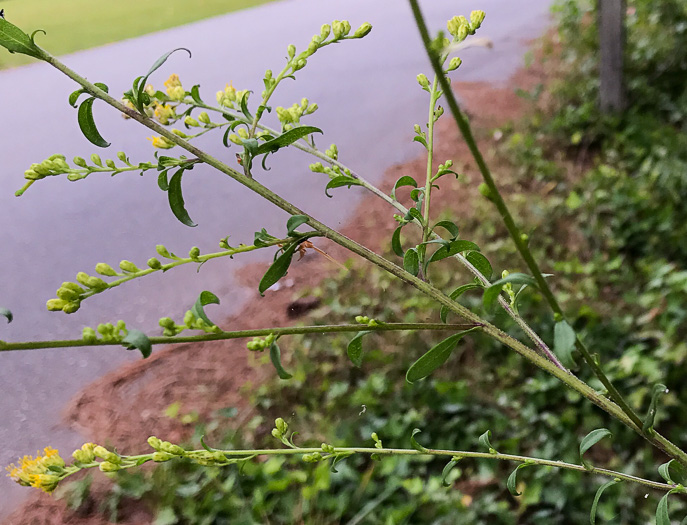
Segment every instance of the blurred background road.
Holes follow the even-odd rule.
[[[213,290],[223,303],[212,310],[214,319],[234,313],[256,291],[237,285],[233,271],[243,264],[272,257],[266,251],[205,264],[199,274],[190,266],[135,281],[88,300],[77,314],[49,313],[44,306],[63,280],[74,280],[77,271],[92,273],[96,262],[115,264],[126,258],[143,267],[159,243],[180,254],[197,245],[204,252],[216,251],[218,240],[230,234],[230,244],[251,243],[254,231],[264,227],[276,235],[285,232],[286,215],[213,170],[199,166],[184,177],[184,195],[190,215],[200,226],[187,229],[170,214],[166,195],[157,188],[156,175],[121,174],[115,177],[93,175],[74,184],[61,177],[40,181],[18,199],[13,192],[23,185],[23,170],[55,153],[86,157],[95,152],[110,159],[123,150],[135,163],[153,159],[147,130],[96,103],[95,116],[101,133],[113,146],[102,151],[87,142],[78,131],[75,112],[66,102],[75,84],[44,63],[0,71],[0,91],[4,103],[0,135],[0,305],[14,311],[14,323],[0,326],[0,339],[9,341],[79,337],[82,327],[123,319],[131,326],[156,334],[160,316],[180,317],[203,289]],[[323,49],[293,81],[284,83],[273,99],[275,105],[289,106],[305,96],[321,108],[305,121],[326,131],[319,145],[338,144],[341,159],[371,180],[378,180],[386,168],[420,155],[420,147],[411,142],[413,124],[423,120],[426,109],[425,93],[416,85],[415,76],[429,68],[406,2],[395,0],[363,1],[283,0],[66,56],[64,62],[90,80],[108,83],[111,93],[121,93],[163,53],[180,45],[193,51],[193,59],[176,53],[150,80],[159,89],[170,73],[177,73],[186,87],[201,83],[201,95],[208,101],[231,80],[236,88],[261,92],[264,69],[281,69],[288,43],[302,49],[323,23],[347,18],[354,28],[368,20],[375,28],[367,38]],[[59,424],[61,406],[83,386],[136,354],[116,349],[49,350],[0,354],[0,415],[0,464],[4,465],[47,445],[71,450],[83,439]],[[482,8],[488,14],[480,34],[494,41],[494,50],[472,49],[462,53],[463,67],[453,76],[455,80],[504,82],[521,65],[527,39],[541,35],[547,24],[550,0],[457,2],[425,1],[426,14],[432,28],[443,28],[449,17]],[[307,169],[311,159],[298,152],[281,151],[271,159],[272,171],[254,170],[257,179],[333,227],[345,221],[360,192],[340,189],[331,201],[322,192],[327,181]],[[15,506],[25,492],[3,477],[0,483],[0,518]],[[210,153],[231,161],[236,151],[224,149],[217,135],[201,142]],[[90,24],[99,23],[106,29],[110,23],[105,15],[100,21],[71,19],[66,26],[77,36]],[[12,22],[12,0],[0,4]],[[51,51],[51,33],[38,42]],[[20,23],[29,32],[40,25]]]

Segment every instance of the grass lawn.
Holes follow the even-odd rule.
[[[38,28],[47,31],[47,36],[38,36],[38,43],[57,55],[64,54],[153,32],[221,14],[265,3],[270,0],[163,0],[0,0],[0,8],[5,10],[6,19],[29,33]],[[30,57],[16,54],[12,55],[3,50],[0,54],[0,68],[6,68],[32,62]]]

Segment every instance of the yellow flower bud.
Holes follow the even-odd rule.
[[[174,458],[175,457],[171,454],[163,452],[156,452],[151,455],[154,462],[163,462],[168,461]]]
[[[68,288],[61,287],[57,290],[56,294],[57,298],[62,299],[66,301],[71,301],[80,299],[80,294]]]
[[[117,276],[118,274],[111,266],[105,263],[98,263],[95,268],[96,272],[101,275],[110,276]]]
[[[79,310],[80,306],[80,302],[70,302],[62,308],[62,311],[67,314],[70,314],[74,313]]]
[[[470,25],[473,32],[479,28],[482,24],[482,23],[485,18],[485,12],[481,10],[476,10],[471,12],[470,17]]]
[[[187,126],[192,127],[199,127],[200,125],[196,119],[190,116],[187,116],[184,120],[184,122]]]
[[[160,137],[156,136],[157,137],[150,137],[147,139],[151,141],[153,146],[160,149],[169,149],[174,148],[175,144],[164,137]]]
[[[97,335],[94,329],[90,327],[84,327],[82,333],[82,338],[85,342],[90,343],[96,342],[97,340]]]
[[[147,441],[150,446],[155,450],[159,450],[162,442],[160,439],[154,436],[150,436]]]
[[[372,29],[372,25],[368,22],[364,23],[355,31],[354,36],[357,38],[361,38],[369,34]]]
[[[46,306],[49,311],[61,311],[68,303],[69,302],[63,299],[54,298],[47,301]]]
[[[208,124],[212,121],[211,120],[207,112],[203,111],[205,112],[201,112],[198,118],[199,121],[204,124]]]
[[[98,155],[94,153],[94,154],[91,155],[91,159],[94,164],[100,167],[102,167],[102,161],[99,155]]]
[[[108,461],[104,461],[99,464],[99,468],[101,472],[105,472],[106,473],[111,472],[115,472],[120,470],[123,468],[119,465]]]

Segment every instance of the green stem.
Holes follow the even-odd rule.
[[[263,329],[257,329],[234,331],[226,331],[195,336],[153,337],[148,338],[153,345],[168,345],[186,343],[195,343],[253,337],[264,337],[270,335],[280,336],[293,335],[339,333],[366,331],[378,332],[395,331],[461,331],[475,328],[475,324],[413,323],[381,323],[374,326],[359,324],[329,325],[323,325],[292,327],[274,327]],[[23,342],[8,342],[0,341],[0,352],[55,348],[103,346],[121,346],[122,342],[99,340],[92,342],[81,339],[68,340],[35,341]]]
[[[540,355],[535,351],[481,318],[465,307],[455,302],[438,289],[405,271],[393,263],[306,214],[297,207],[273,192],[254,179],[247,177],[167,130],[149,118],[125,106],[120,102],[82,77],[45,51],[39,48],[42,54],[41,58],[83,87],[85,91],[107,103],[126,115],[178,145],[199,159],[243,185],[292,215],[304,215],[308,217],[308,224],[324,236],[416,288],[468,322],[481,325],[484,332],[513,350],[536,366],[551,374],[614,417],[645,437],[671,457],[676,459],[687,466],[687,453],[658,434],[650,437],[643,435],[641,421],[639,425],[612,401],[597,392],[581,380]]]
[[[437,76],[435,75],[430,93],[429,113],[427,125],[427,156],[426,179],[425,185],[424,198],[422,233],[422,242],[428,241],[431,233],[430,222],[430,211],[433,169],[433,165],[434,153],[433,149],[434,141],[434,129],[436,120],[435,116],[436,104],[440,95],[437,88]],[[422,250],[420,259],[424,264],[426,249],[426,245],[422,245]]]
[[[463,114],[447,79],[444,75],[438,59],[431,47],[431,41],[428,30],[417,0],[409,0],[422,40],[434,70],[437,75],[451,112],[480,171],[485,183],[489,189],[490,200],[494,203],[517,249],[536,281],[539,289],[554,313],[563,318],[563,312],[532,254],[527,244],[516,224],[502,196],[474,138],[469,123]],[[608,378],[582,341],[578,338],[576,342],[576,347],[599,380],[604,386],[615,403],[623,410],[636,426],[641,428],[642,420],[632,409]]]

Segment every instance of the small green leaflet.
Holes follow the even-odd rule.
[[[199,94],[199,91],[200,85],[194,85],[191,90],[190,94],[194,101],[198,104],[204,104]]]
[[[264,296],[264,292],[287,274],[293,256],[300,242],[293,242],[284,248],[282,253],[267,270],[260,281],[258,289],[261,295]]]
[[[671,460],[659,466],[658,471],[661,476],[667,483],[674,484],[680,484],[684,486],[687,482],[687,468],[672,458]]]
[[[418,184],[413,177],[406,175],[399,178],[396,182],[393,188],[391,193],[391,197],[395,200],[397,200],[396,194],[396,190],[401,187],[408,186],[415,188],[417,188]]]
[[[335,468],[338,463],[346,459],[355,453],[351,452],[345,452],[343,453],[336,454],[332,462],[331,468],[331,472],[335,473],[339,473],[338,472]]]
[[[507,480],[507,487],[512,496],[519,496],[523,493],[517,492],[517,472],[521,469],[530,465],[527,463],[522,463],[516,467],[509,476]]]
[[[162,170],[158,176],[158,181],[157,179],[158,187],[163,191],[168,191],[169,187],[168,174],[168,170]]]
[[[0,307],[0,315],[6,317],[8,324],[12,322],[13,318],[13,316],[12,312],[8,309]]]
[[[216,295],[211,292],[207,291],[202,291],[195,303],[191,309],[191,311],[195,316],[195,317],[203,320],[207,325],[212,326],[216,326],[215,323],[210,320],[204,311],[204,307],[209,304],[220,304],[220,300]]]
[[[198,225],[190,218],[190,216],[185,208],[181,185],[182,178],[185,168],[181,168],[177,171],[176,171],[169,182],[167,191],[170,208],[177,219],[187,226],[194,227]]]
[[[150,356],[152,352],[151,342],[144,332],[134,329],[128,329],[128,332],[122,341],[127,350],[139,349],[144,359]]]
[[[491,265],[485,256],[475,250],[466,254],[466,259],[482,274],[488,279],[491,279],[492,274],[493,270]]]
[[[281,352],[278,345],[275,340],[270,346],[270,358],[272,363],[275,368],[280,379],[286,380],[292,378],[292,375],[285,370],[282,365],[281,360]]]
[[[421,429],[415,428],[412,432],[410,440],[411,442],[411,446],[416,450],[423,453],[427,453],[429,450],[418,443],[415,438],[415,435],[421,433]]]
[[[392,235],[391,246],[392,244],[392,249],[396,255],[400,257],[404,257],[404,253],[401,242],[401,231],[404,225],[400,225],[402,226],[397,227]]]
[[[672,489],[663,496],[659,502],[656,512],[656,525],[671,525],[671,522],[668,509],[668,498],[672,493],[681,492],[683,489]]]
[[[602,494],[606,489],[614,485],[622,482],[622,479],[616,478],[600,486],[596,493],[594,498],[593,503],[590,514],[590,521],[591,525],[595,525],[596,521],[596,517],[598,504]]]
[[[473,289],[482,288],[481,284],[475,283],[470,283],[458,287],[451,293],[449,297],[454,301],[458,299],[462,294],[469,290]],[[440,313],[441,322],[445,323],[447,322],[447,318],[449,311],[448,307],[442,305]]]
[[[41,60],[43,59],[39,49],[34,42],[32,37],[25,33],[20,29],[3,18],[0,18],[0,45],[6,49],[11,53],[18,53],[27,55]]]
[[[589,471],[593,467],[590,462],[584,459],[583,455],[593,446],[606,436],[612,437],[612,433],[606,428],[599,428],[588,433],[581,441],[579,449],[580,459],[583,466]]]
[[[267,233],[266,228],[262,228],[261,231],[254,233],[254,245],[257,247],[263,247],[268,245],[268,244],[273,241],[277,238]]]
[[[362,364],[362,338],[368,334],[372,331],[360,331],[352,338],[348,345],[347,350],[347,354],[352,363],[357,367],[360,367]]]
[[[451,485],[447,482],[447,478],[449,474],[453,469],[461,460],[462,458],[455,456],[447,463],[442,471],[442,484],[444,487],[448,487]]]
[[[325,195],[330,198],[334,197],[328,192],[329,189],[333,189],[345,186],[349,188],[352,186],[360,186],[361,184],[358,180],[348,176],[336,176],[328,182],[325,188]]]
[[[92,143],[97,146],[104,148],[108,147],[110,143],[104,140],[98,131],[92,113],[92,107],[95,100],[95,97],[90,97],[83,102],[79,107],[78,112],[78,123],[81,130],[85,137]]]
[[[497,300],[503,286],[508,283],[515,284],[522,284],[535,287],[537,286],[536,280],[531,276],[521,273],[513,273],[492,283],[485,291],[483,297],[483,304],[486,309],[490,309]]]
[[[487,429],[479,438],[479,442],[482,446],[488,450],[490,454],[498,454],[498,451],[490,444],[491,431]]]
[[[654,421],[657,413],[658,398],[662,395],[668,392],[668,390],[666,386],[662,384],[655,384],[652,390],[652,395],[648,411],[643,422],[642,431],[646,434],[653,432]]]
[[[414,276],[417,276],[419,272],[419,256],[416,248],[412,248],[405,252],[403,262],[403,266],[406,271]]]
[[[432,229],[434,231],[440,227],[448,231],[451,236],[451,241],[456,240],[459,236],[459,231],[458,227],[454,222],[447,220],[443,220],[436,223]]]
[[[287,227],[287,236],[292,237],[297,236],[300,234],[294,230],[305,223],[309,220],[309,217],[304,215],[292,215],[288,220],[286,225]]]
[[[406,381],[411,384],[426,377],[446,362],[457,344],[465,335],[474,330],[474,328],[450,336],[433,347],[410,366],[406,375]]]
[[[564,319],[555,324],[554,329],[554,351],[565,367],[570,368],[576,368],[577,364],[572,357],[572,352],[575,348],[576,342],[576,335],[573,329]]]
[[[322,129],[312,126],[298,126],[287,131],[275,138],[267,141],[259,145],[251,154],[255,156],[268,153],[273,153],[283,147],[289,146],[291,144],[304,137],[313,133],[323,133]]]

